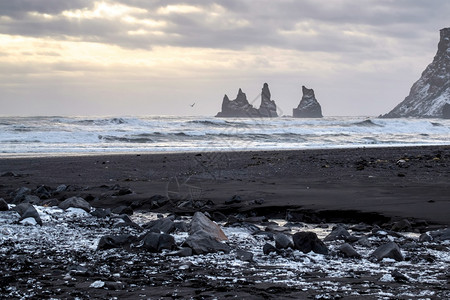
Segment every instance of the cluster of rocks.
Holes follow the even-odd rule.
[[[70,270],[66,278],[82,277],[86,281],[93,281],[89,287],[93,289],[103,289],[108,291],[125,289],[126,276],[130,276],[129,282],[137,283],[135,275],[144,280],[142,268],[158,260],[158,269],[169,269],[168,265],[173,264],[174,275],[168,275],[163,280],[175,280],[173,284],[178,285],[178,281],[199,276],[202,266],[192,266],[192,262],[203,261],[212,266],[209,275],[226,276],[213,269],[216,261],[240,259],[244,264],[229,263],[236,268],[248,268],[252,273],[256,270],[262,271],[267,263],[279,261],[307,264],[319,272],[328,272],[334,262],[341,264],[358,265],[353,273],[370,274],[373,264],[385,268],[387,272],[383,278],[379,275],[374,280],[389,280],[400,283],[416,282],[404,268],[398,266],[392,267],[395,262],[429,264],[433,264],[437,259],[436,250],[448,252],[448,241],[450,241],[450,229],[430,230],[429,225],[407,219],[387,223],[380,226],[364,223],[353,225],[338,224],[322,239],[316,234],[315,229],[327,229],[330,225],[322,223],[314,225],[291,221],[299,215],[292,215],[287,223],[276,222],[264,216],[248,213],[196,212],[191,218],[174,215],[164,216],[160,214],[157,219],[147,222],[138,222],[140,213],[136,212],[132,220],[123,210],[128,207],[118,206],[112,209],[92,208],[90,203],[77,195],[58,202],[58,208],[68,211],[77,209],[83,212],[78,223],[69,223],[91,228],[97,224],[97,235],[93,241],[96,248],[90,255],[96,258],[92,265],[78,265],[64,266]],[[19,227],[46,225],[44,216],[38,214],[44,210],[26,201],[12,206],[0,198],[0,207],[7,211],[11,206],[20,216]],[[117,266],[111,270],[128,270],[120,273],[120,278],[105,276],[102,270],[111,258]],[[226,206],[231,207],[246,204],[238,194],[228,200]],[[409,238],[400,232],[423,232],[420,238]],[[69,221],[60,219],[62,215],[58,215],[49,226]],[[154,197],[152,205],[157,205],[158,199],[163,202],[169,201],[160,197]],[[245,232],[241,239],[233,235],[234,232]],[[364,266],[369,262],[368,270],[360,270],[358,266]],[[143,285],[150,285],[153,279],[149,281],[138,281]],[[76,257],[87,257],[85,248],[83,254],[78,253]],[[135,208],[144,206],[143,202],[134,204]],[[268,266],[267,270],[274,272],[274,266]],[[127,266],[131,256],[133,263]],[[56,248],[57,257],[62,255]],[[36,260],[36,264],[42,264],[41,260]],[[158,273],[155,278],[165,276]],[[97,218],[88,217],[88,213]],[[116,187],[117,192],[123,188]],[[50,268],[55,269],[54,262]]]
[[[264,83],[261,94],[261,103],[259,109],[254,108],[252,104],[249,103],[247,99],[246,94],[242,92],[242,89],[239,89],[236,99],[230,100],[227,95],[224,96],[222,104],[222,110],[215,117],[245,117],[249,118],[258,117],[278,117],[277,108],[274,100],[271,99],[271,94],[267,83]]]
[[[271,94],[267,83],[264,83],[261,93],[261,103],[258,109],[248,102],[246,95],[240,88],[239,90],[236,99],[230,100],[226,94],[224,97],[222,103],[222,110],[215,117],[243,117],[250,118],[259,117],[263,118],[270,117],[278,117],[277,108],[275,101],[271,99]],[[303,94],[302,98],[297,108],[294,108],[293,113],[293,117],[298,118],[321,118],[322,116],[321,106],[315,98],[314,91],[303,86],[302,88]]]
[[[219,252],[230,253],[230,246],[222,242],[228,239],[220,227],[201,212],[196,212],[189,224],[175,221],[175,217],[171,216],[152,221],[140,227],[145,233],[138,236],[128,234],[124,235],[107,235],[102,237],[98,244],[98,250],[104,250],[114,248],[121,248],[146,251],[154,253],[159,253],[164,250],[173,251],[167,254],[170,256],[188,256]],[[190,234],[181,245],[177,245],[174,237],[170,234],[176,231],[183,232],[187,232]]]

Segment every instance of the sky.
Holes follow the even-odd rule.
[[[249,101],[259,108],[261,88],[266,81],[281,115],[292,115],[292,109],[300,103],[302,86],[313,88],[325,116],[377,116],[388,112],[407,96],[411,87],[436,54],[440,28],[449,27],[450,1],[446,0],[240,0],[213,1],[103,0],[0,0],[0,115],[121,115],[198,115],[213,116],[220,110],[224,93],[234,100],[240,87],[245,92]]]

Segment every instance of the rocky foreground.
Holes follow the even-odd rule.
[[[0,299],[55,299],[138,298],[221,299],[235,297],[246,299],[337,299],[449,299],[450,236],[448,215],[450,204],[450,147],[375,148],[296,151],[114,155],[58,157],[0,158],[0,205]]]
[[[88,202],[78,196],[55,202],[56,206],[29,204],[31,194],[22,197],[20,190],[15,193],[24,200],[18,205],[9,205],[0,199],[0,255],[2,263],[0,269],[0,294],[2,299],[65,299],[69,298],[88,299],[102,298],[201,299],[218,299],[234,297],[249,299],[297,299],[301,298],[322,299],[445,299],[450,297],[450,229],[434,229],[425,223],[414,223],[404,220],[380,226],[362,223],[356,224],[310,224],[280,220],[270,220],[265,217],[248,214],[196,213],[192,216],[165,215],[119,207],[115,209],[92,208]],[[236,196],[228,202],[230,206],[240,200]]]

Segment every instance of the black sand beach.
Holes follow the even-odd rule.
[[[61,198],[76,195],[89,198],[93,207],[115,207],[123,204],[128,205],[137,200],[145,200],[155,195],[173,195],[178,192],[181,197],[213,201],[208,211],[223,210],[252,211],[256,213],[279,213],[283,217],[287,209],[294,210],[331,211],[322,215],[331,218],[353,218],[351,211],[379,214],[388,218],[412,218],[438,224],[450,224],[450,146],[432,147],[371,148],[285,151],[192,153],[174,154],[108,154],[85,156],[22,158],[0,158],[0,173],[5,175],[0,178],[0,197],[7,199],[10,192],[21,187],[35,188],[41,185],[55,187],[62,184],[79,187],[74,191],[61,194]],[[158,209],[162,212],[182,212],[191,213],[197,209],[181,209],[169,205]],[[224,205],[225,201],[238,194],[247,205]],[[108,192],[108,187],[116,186],[133,193],[113,197],[114,192]],[[250,204],[255,199],[263,199],[263,204]],[[338,213],[333,211],[349,211],[349,213]],[[7,176],[9,171],[16,176]]]
[[[1,261],[0,274],[0,298],[11,299],[110,299],[223,299],[235,297],[246,299],[440,299],[450,297],[449,248],[449,230],[439,231],[450,224],[450,146],[423,147],[336,149],[332,150],[220,152],[211,153],[96,155],[55,157],[0,158],[0,196],[12,205],[32,201],[43,221],[42,227],[23,223],[23,215],[10,210],[0,212]],[[187,255],[172,251],[194,251],[195,247],[186,248],[187,240],[193,236],[191,216],[197,211],[203,212],[219,223],[229,239],[207,254]],[[158,221],[172,226],[169,233],[176,237],[176,244],[162,251],[149,250],[146,240],[165,231],[144,219],[148,212],[159,213]],[[300,232],[317,232],[324,240],[327,254],[323,255],[315,250],[301,250],[297,236]],[[63,200],[74,196],[84,198],[94,208],[89,213],[57,209]],[[377,258],[374,252],[387,245],[402,250]],[[358,253],[353,256],[342,250],[343,243],[351,244]],[[336,230],[344,231],[345,235],[329,239]],[[100,208],[113,209],[103,215]],[[116,238],[126,240],[115,245]],[[20,194],[26,190],[29,198]]]

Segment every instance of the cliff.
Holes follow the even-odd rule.
[[[414,83],[407,97],[391,111],[382,117],[389,118],[415,117],[418,118],[448,118],[448,105],[450,105],[450,28],[445,28],[440,30],[440,39],[437,52],[432,62],[426,68],[423,72],[420,79]]]

